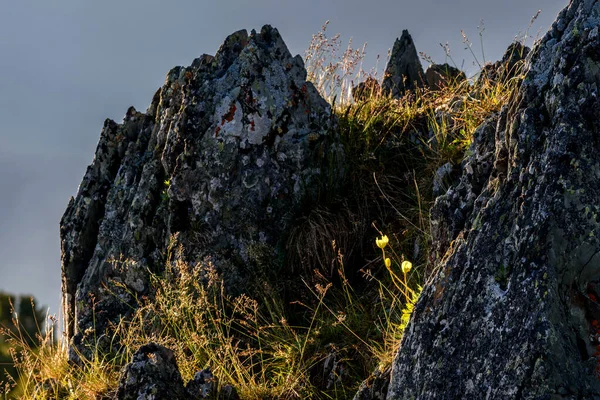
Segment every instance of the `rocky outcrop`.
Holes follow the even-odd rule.
[[[463,177],[448,196],[437,201],[434,220],[445,226],[447,250],[435,276],[423,291],[394,362],[387,399],[600,399],[600,376],[598,283],[600,279],[600,237],[599,233],[600,159],[600,0],[573,0],[533,51],[527,75],[517,94],[503,111],[479,129],[474,143],[480,158],[463,166]],[[441,238],[434,225],[433,243]]]
[[[301,56],[292,57],[276,29],[266,25],[259,33],[240,31],[228,37],[215,56],[203,55],[187,67],[176,67],[168,73],[164,86],[159,89],[145,114],[130,107],[121,125],[109,120],[105,122],[93,162],[88,168],[75,198],[71,200],[61,222],[63,301],[67,336],[78,350],[87,356],[85,343],[109,345],[110,340],[104,335],[105,329],[130,313],[134,298],[148,294],[148,272],[161,271],[166,261],[176,258],[201,268],[207,259],[221,273],[229,290],[240,292],[246,289],[253,269],[256,248],[275,248],[300,205],[315,199],[325,183],[338,181],[343,171],[338,162],[344,154],[330,133],[333,122],[330,107],[308,81]],[[72,358],[77,359],[79,353],[71,351]]]
[[[184,386],[182,378],[178,369],[174,354],[171,350],[157,344],[152,343],[143,346],[134,354],[132,362],[126,365],[123,370],[120,380],[117,395],[117,400],[160,399],[188,399]]]
[[[423,87],[425,82],[423,70],[412,38],[407,30],[403,30],[401,37],[395,41],[385,73],[382,85],[382,93],[385,95],[390,95],[395,98],[401,97],[408,91],[413,91],[419,87]]]
[[[361,82],[356,86],[352,88],[352,96],[355,101],[364,101],[381,93],[381,88],[378,81],[372,77],[368,77],[365,81]]]
[[[466,76],[464,72],[446,63],[444,64],[434,64],[428,67],[425,73],[425,77],[429,88],[433,90],[439,90],[451,84],[454,84],[462,82],[466,80]]]
[[[461,164],[460,168],[463,172],[456,183],[452,184],[446,192],[442,194],[444,181],[444,177],[452,174],[452,167],[447,164],[438,169],[434,182],[434,193],[437,192],[438,196],[430,212],[430,221],[431,233],[434,238],[431,245],[430,262],[435,265],[442,259],[451,244],[465,227],[477,203],[482,200],[478,197],[490,179],[496,156],[496,141],[495,134],[498,128],[504,130],[503,126],[498,127],[499,115],[492,115],[474,132],[469,154]],[[503,135],[498,140],[504,140]],[[504,154],[498,154],[501,158]],[[504,111],[504,120],[506,116]]]
[[[478,80],[480,82],[485,78],[491,82],[504,81],[508,80],[516,76],[520,73],[523,66],[522,60],[526,59],[530,52],[529,48],[518,42],[513,42],[505,52],[502,59],[496,62],[497,63],[488,64],[483,67]]]

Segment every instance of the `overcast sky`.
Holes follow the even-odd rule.
[[[70,197],[74,195],[88,165],[92,160],[103,121],[107,117],[120,121],[130,105],[145,111],[169,69],[177,65],[186,65],[203,53],[213,54],[227,35],[239,29],[258,29],[267,22],[278,29],[293,54],[304,54],[312,36],[326,20],[330,20],[329,33],[340,33],[345,41],[351,37],[356,46],[368,42],[365,66],[373,66],[378,53],[385,59],[388,50],[404,28],[409,30],[419,51],[425,52],[437,62],[445,61],[439,42],[449,42],[456,62],[472,69],[473,58],[465,51],[460,31],[464,30],[474,43],[473,50],[480,57],[478,25],[484,19],[484,49],[487,60],[497,60],[516,35],[525,31],[532,16],[541,8],[542,13],[530,31],[531,36],[546,31],[567,0],[295,0],[214,1],[186,0],[0,0],[0,290],[33,295],[57,314],[60,301],[60,259],[59,222]]]

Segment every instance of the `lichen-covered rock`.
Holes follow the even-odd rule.
[[[572,0],[533,51],[528,72],[516,96],[504,111],[479,132],[486,155],[491,153],[492,132],[494,140],[493,165],[488,176],[484,166],[478,173],[464,165],[464,177],[454,190],[473,181],[469,176],[488,177],[480,191],[466,187],[465,206],[459,219],[464,226],[454,239],[433,280],[424,288],[393,365],[387,399],[600,399],[600,330],[597,285],[600,280],[600,184],[600,0]]]
[[[228,289],[243,292],[252,273],[254,249],[261,246],[275,246],[302,202],[315,198],[325,183],[340,181],[342,150],[330,133],[333,123],[330,107],[308,81],[301,56],[292,57],[276,29],[266,25],[259,33],[240,31],[228,37],[214,57],[205,55],[195,60],[189,68],[177,67],[169,72],[164,86],[159,89],[145,115],[129,108],[122,124],[107,120],[102,131],[94,160],[87,170],[76,197],[72,199],[61,221],[63,299],[67,338],[86,356],[87,338],[96,338],[102,345],[105,329],[130,312],[134,298],[148,293],[148,273],[161,270],[170,256],[194,265],[205,264],[207,258],[221,272]]]
[[[402,97],[408,91],[413,91],[418,87],[423,87],[425,82],[423,70],[412,38],[407,30],[403,30],[401,37],[395,41],[385,72],[384,79],[382,85],[382,93],[385,95],[390,95],[395,98]]]
[[[439,90],[448,85],[462,82],[466,80],[466,76],[464,72],[446,63],[444,64],[434,64],[428,67],[425,73],[425,77],[429,88],[433,90]]]
[[[196,373],[191,381],[187,383],[186,388],[187,393],[190,398],[196,400],[202,399],[209,398],[214,395],[215,389],[216,389],[215,378],[209,369],[205,369]]]
[[[441,195],[443,183],[435,183],[444,179],[436,174],[434,181],[434,193],[439,195],[431,209],[430,216],[431,233],[434,238],[430,255],[432,264],[439,262],[447,251],[451,243],[465,227],[481,192],[489,180],[493,169],[496,151],[496,147],[501,148],[504,137],[503,133],[496,138],[496,132],[504,132],[503,128],[498,129],[497,125],[499,120],[498,115],[492,115],[474,132],[469,154],[461,164],[462,174],[456,183],[450,186],[446,192]],[[451,165],[445,164],[438,173],[448,175],[453,172]],[[498,146],[495,145],[498,139]]]
[[[131,362],[124,367],[120,379],[117,394],[117,400],[161,400],[163,399],[180,400],[188,399],[177,365],[174,354],[171,350],[154,343],[150,343],[142,347],[135,353]]]

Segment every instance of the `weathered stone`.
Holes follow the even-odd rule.
[[[390,95],[395,98],[402,97],[408,91],[414,91],[416,88],[424,86],[424,73],[412,38],[407,30],[403,30],[401,37],[395,41],[385,72],[384,79],[382,85],[382,91],[384,95]]]
[[[390,378],[391,366],[382,371],[376,370],[367,380],[363,381],[353,399],[354,400],[386,400]]]
[[[181,400],[189,398],[186,394],[181,376],[178,369],[174,354],[171,350],[154,343],[143,346],[134,354],[132,362],[126,365],[123,370],[120,380],[117,395],[118,400],[160,400],[164,399]]]
[[[236,388],[231,385],[224,385],[220,392],[218,396],[219,400],[239,400],[240,398],[238,394]]]
[[[435,198],[443,194],[449,186],[449,182],[451,182],[452,173],[454,170],[454,166],[452,162],[447,162],[436,170],[433,181],[433,194]]]
[[[261,245],[275,248],[301,203],[315,198],[325,183],[340,181],[342,150],[330,133],[333,122],[330,107],[308,81],[301,56],[292,57],[276,29],[266,25],[259,33],[240,31],[228,37],[215,56],[204,55],[185,68],[173,67],[145,114],[129,109],[121,125],[107,119],[102,132],[94,160],[87,170],[76,197],[71,200],[61,222],[63,298],[67,337],[87,357],[86,343],[95,346],[94,337],[102,338],[106,328],[131,312],[135,297],[148,294],[148,272],[161,271],[168,258],[177,258],[200,268],[208,258],[222,275],[229,290],[244,291],[252,274],[254,248]],[[77,352],[71,351],[71,359],[77,359]]]
[[[499,119],[497,115],[493,115],[478,128],[474,133],[469,155],[461,164],[462,174],[456,183],[450,186],[445,193],[437,197],[430,213],[430,223],[432,236],[436,239],[432,242],[430,261],[434,265],[441,260],[452,242],[464,228],[472,212],[479,195],[489,180],[492,172],[495,158],[497,125]],[[502,147],[503,135],[498,135],[498,148]],[[441,182],[434,188],[434,192],[441,192]],[[435,182],[439,179],[436,174]],[[454,172],[450,170],[447,174]]]
[[[439,90],[451,84],[454,84],[462,82],[466,80],[466,76],[464,72],[446,63],[444,64],[434,64],[428,67],[427,71],[425,73],[426,80],[429,88],[433,90]]]
[[[352,88],[352,96],[355,101],[364,101],[381,93],[381,88],[377,80],[372,77],[368,77],[365,81],[360,83],[356,86]]]
[[[186,387],[186,391],[190,399],[196,400],[210,398],[214,397],[216,388],[216,383],[215,378],[209,369],[205,369],[196,373],[191,381],[187,383]]]
[[[530,52],[529,48],[518,42],[513,42],[507,49],[504,54],[502,59],[492,64],[488,64],[483,67],[477,82],[481,83],[484,78],[486,78],[491,82],[502,81],[506,81],[521,73],[524,64],[522,61],[526,59]]]
[[[489,176],[484,166],[479,173],[471,172],[467,165],[463,166],[464,174],[457,186],[488,176],[480,191],[466,187],[464,202],[474,204],[464,207],[464,228],[455,237],[434,278],[423,290],[393,365],[387,399],[600,399],[599,315],[596,290],[600,277],[599,205],[600,187],[600,0],[572,0],[533,51],[528,71],[516,97],[501,114],[481,129],[482,144],[491,142],[490,125],[494,127],[494,161]],[[492,148],[484,144],[484,160]],[[439,240],[438,233],[434,233],[433,242]]]

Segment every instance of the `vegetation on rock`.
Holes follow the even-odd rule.
[[[494,66],[495,74],[483,74],[471,80],[435,78],[435,88],[425,87],[424,80],[410,90],[383,94],[378,76],[354,76],[363,53],[349,48],[338,60],[332,50],[339,46],[339,38],[328,39],[325,30],[316,35],[306,56],[308,78],[329,102],[337,121],[329,129],[344,148],[344,172],[324,168],[326,180],[335,182],[336,191],[324,192],[302,203],[279,242],[249,243],[243,247],[244,262],[253,265],[253,277],[246,282],[251,291],[239,293],[227,289],[227,268],[214,266],[223,260],[210,256],[195,265],[184,261],[187,250],[176,233],[171,236],[161,269],[147,267],[140,276],[148,277],[148,287],[136,292],[126,278],[113,279],[105,289],[128,317],[113,321],[95,313],[95,297],[89,297],[88,328],[79,334],[91,339],[69,347],[72,356],[67,355],[67,343],[52,343],[52,325],[41,339],[39,351],[32,348],[30,342],[17,340],[13,346],[24,398],[96,399],[116,396],[122,371],[138,349],[150,343],[171,349],[183,382],[191,382],[198,372],[208,367],[214,379],[213,397],[229,391],[232,386],[242,399],[364,398],[369,385],[361,384],[373,373],[384,382],[421,289],[435,271],[436,258],[431,256],[430,211],[436,197],[451,185],[471,145],[474,132],[491,115],[498,112],[511,99],[522,79],[522,57],[508,68],[506,63]],[[158,209],[173,207],[173,198],[183,197],[181,179],[165,177],[154,181]],[[138,271],[139,263],[125,258],[112,261],[111,271]],[[200,246],[207,240],[203,221],[188,221]],[[205,57],[201,62],[218,69],[231,63],[232,54],[224,52],[216,62]],[[175,82],[193,78],[197,72],[188,71],[192,75],[169,73],[168,90],[176,90]],[[351,99],[355,79],[371,83]],[[228,39],[230,48],[248,40],[238,33]],[[141,249],[150,239],[140,231],[133,236]],[[145,126],[147,118],[133,111],[126,116]],[[126,153],[145,140],[141,138],[128,149],[115,147],[116,153]],[[168,98],[165,90],[160,101],[168,115]],[[233,214],[227,216],[233,227],[239,223]],[[116,189],[109,196],[125,196]],[[110,123],[105,131],[118,131]],[[102,330],[94,323],[102,317]],[[230,110],[232,119],[237,111],[236,105]],[[169,219],[173,227],[183,224]],[[169,163],[167,154],[160,162]]]

